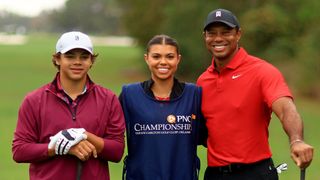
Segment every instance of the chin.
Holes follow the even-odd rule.
[[[75,80],[73,81],[78,81],[83,79],[84,78],[86,77],[82,75],[74,75],[76,76],[72,76],[71,79]]]
[[[227,58],[227,55],[224,53],[213,53],[213,56],[217,59],[223,59]]]
[[[156,79],[161,81],[165,81],[171,78],[171,76],[154,76],[154,79]]]
[[[164,76],[166,77],[161,77],[158,79],[164,80],[168,80],[173,79],[173,76]]]

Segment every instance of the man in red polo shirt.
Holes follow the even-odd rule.
[[[197,84],[203,88],[202,109],[204,115],[207,120],[208,136],[207,144],[208,148],[208,167],[205,174],[205,179],[278,179],[277,173],[271,158],[271,152],[268,141],[268,128],[270,121],[272,112],[274,112],[280,120],[289,138],[292,158],[301,169],[305,168],[311,163],[313,155],[313,147],[305,143],[303,137],[303,124],[294,104],[292,95],[282,75],[279,70],[270,64],[263,60],[248,54],[238,43],[241,37],[241,29],[238,20],[230,11],[223,9],[218,9],[209,13],[204,28],[204,37],[207,49],[213,55],[212,64],[198,79]]]

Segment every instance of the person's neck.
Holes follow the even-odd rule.
[[[64,79],[60,78],[60,82],[63,89],[70,97],[74,100],[83,92],[86,84],[86,78],[82,79],[78,81],[74,81],[66,79]]]
[[[239,48],[238,47],[236,51],[235,51],[229,56],[225,58],[220,58],[214,57],[214,62],[215,68],[218,72],[222,72],[221,71],[226,65],[230,63],[234,57],[236,53],[237,53]]]
[[[214,62],[215,64],[215,68],[219,73],[226,65],[227,64],[228,64],[231,59],[226,60],[228,59],[217,59],[216,57]]]
[[[152,79],[154,80],[154,84],[152,85],[151,89],[154,95],[154,96],[164,98],[170,97],[171,91],[174,83],[174,79],[172,76],[172,78],[165,80],[158,80]]]

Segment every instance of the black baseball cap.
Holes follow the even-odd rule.
[[[205,23],[204,30],[211,24],[216,22],[220,22],[225,24],[232,28],[236,28],[235,27],[239,28],[240,26],[238,21],[235,15],[231,12],[225,9],[218,9],[211,11],[208,15]]]

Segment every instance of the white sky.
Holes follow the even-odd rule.
[[[20,15],[27,16],[31,17],[36,16],[43,10],[47,10],[56,9],[63,7],[63,6],[66,1],[67,0],[0,0],[0,12],[4,10],[15,13]]]

